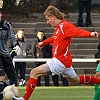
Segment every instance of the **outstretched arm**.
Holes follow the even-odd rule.
[[[90,32],[86,30],[75,27],[73,24],[69,23],[66,25],[66,23],[63,27],[64,32],[63,30],[64,34],[65,32],[65,37],[90,37],[97,38],[98,36],[98,32]]]

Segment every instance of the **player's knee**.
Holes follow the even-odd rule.
[[[78,84],[79,82],[79,77],[77,77],[69,79],[70,83],[72,84],[75,83],[73,84]]]
[[[80,82],[80,78],[78,76],[74,78],[74,82],[75,84],[79,84]]]
[[[30,77],[37,76],[37,68],[33,68],[35,69],[32,69],[30,73]]]

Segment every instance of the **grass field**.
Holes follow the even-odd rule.
[[[93,86],[69,86],[67,87],[36,87],[34,91],[29,100],[93,100],[94,91],[93,87],[94,88]],[[18,96],[22,96],[24,92],[25,88],[26,87],[18,87],[19,91],[20,91],[20,95]]]

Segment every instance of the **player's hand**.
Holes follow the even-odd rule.
[[[15,58],[13,57],[17,55],[15,50],[11,50],[10,54],[12,59],[13,58]]]
[[[21,53],[21,48],[17,45],[13,48],[17,54],[18,55],[22,54]]]
[[[43,42],[39,42],[38,45],[39,48],[43,48],[44,46]]]
[[[91,32],[91,36],[94,38],[98,38],[98,32]]]

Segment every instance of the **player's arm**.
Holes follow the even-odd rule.
[[[12,49],[15,50],[16,54],[19,55],[21,54],[21,47],[20,49],[18,41],[15,37],[15,34],[13,29],[11,25],[8,23],[7,23],[9,27],[8,33],[8,37],[12,44],[14,48]]]
[[[54,41],[53,36],[52,36],[43,41],[38,43],[38,47],[41,48],[42,48],[47,44],[53,43],[53,39]]]
[[[64,25],[63,28],[64,32],[67,38],[68,37],[92,37],[97,38],[98,36],[98,32],[90,32],[86,30],[75,27],[73,24],[68,23],[68,25]]]

